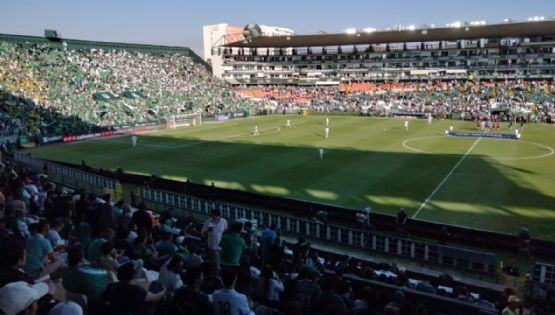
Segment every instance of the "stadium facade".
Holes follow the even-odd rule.
[[[204,51],[203,56],[204,60],[212,66],[214,76],[222,78],[224,72],[223,65],[224,60],[223,60],[220,47],[230,43],[244,40],[244,27],[234,26],[225,23],[216,24],[203,26],[203,45]],[[291,29],[282,27],[274,26],[260,25],[260,35],[268,37],[279,36],[289,36],[294,35],[294,31]]]
[[[510,22],[486,25],[482,22],[477,25],[468,23],[458,23],[442,28],[428,27],[385,30],[364,29],[366,31],[332,34],[269,36],[257,36],[219,45],[216,52],[222,59],[222,77],[232,84],[275,84],[330,85],[352,82],[378,82],[463,79],[502,80],[509,79],[552,80],[555,72],[555,20],[526,22]]]

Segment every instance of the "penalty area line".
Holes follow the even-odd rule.
[[[470,153],[475,147],[482,138],[480,137],[479,137],[459,160],[455,165],[447,174],[443,179],[426,199],[412,216],[413,219],[417,217],[423,208],[424,209],[429,202],[445,183],[462,162]]]

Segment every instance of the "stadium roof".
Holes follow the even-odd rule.
[[[413,42],[438,41],[443,40],[447,41],[452,40],[467,39],[521,37],[551,35],[555,34],[555,21],[538,21],[536,22],[526,22],[499,24],[485,25],[476,26],[472,25],[458,27],[434,28],[410,30],[394,31],[378,31],[370,33],[360,32],[353,34],[340,33],[336,34],[301,35],[285,36],[261,36],[226,44],[227,47],[270,48],[309,47],[327,46],[375,44]]]

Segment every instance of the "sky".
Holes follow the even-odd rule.
[[[507,18],[520,22],[531,16],[543,16],[547,19],[555,17],[555,0],[396,0],[374,1],[352,0],[348,1],[334,0],[238,0],[234,1],[214,0],[210,1],[144,0],[0,0],[0,33],[43,36],[44,29],[54,29],[64,38],[105,41],[182,46],[190,47],[202,57],[202,25],[222,23],[238,26],[254,23],[291,28],[298,34],[315,34],[321,31],[329,33],[341,32],[348,28],[362,29],[366,27],[383,28],[399,25],[433,25],[440,26],[457,21],[477,21],[500,22]]]

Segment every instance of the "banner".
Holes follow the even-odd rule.
[[[215,119],[216,121],[220,121],[229,120],[229,115],[215,115]]]
[[[57,142],[59,142],[63,140],[63,137],[61,136],[52,136],[48,137],[44,136],[46,137],[42,137],[42,144]]]
[[[503,134],[485,133],[481,133],[477,132],[475,133],[469,132],[471,133],[459,132],[451,132],[450,131],[449,136],[460,137],[473,137],[490,138],[503,139],[507,139],[518,140],[518,137],[514,134]]]
[[[75,135],[63,137],[62,141],[65,142],[71,142],[84,140],[96,138],[106,137],[114,135],[112,131],[103,131],[105,132],[93,133],[91,134]]]

